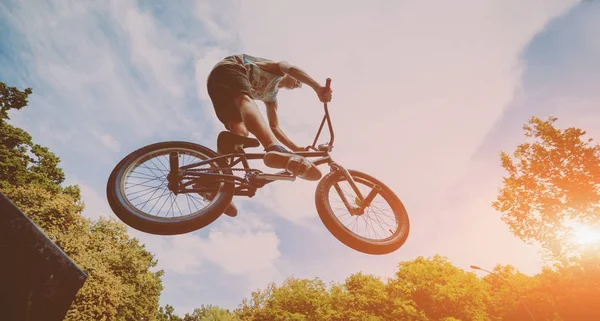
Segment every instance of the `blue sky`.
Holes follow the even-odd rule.
[[[241,214],[235,218],[224,217],[202,231],[175,237],[160,237],[132,231],[159,260],[159,267],[166,270],[161,304],[172,304],[181,315],[204,303],[233,308],[252,290],[291,276],[340,281],[351,273],[360,271],[391,277],[399,261],[440,253],[465,270],[471,264],[491,268],[496,264],[512,264],[527,274],[537,273],[542,264],[535,245],[529,246],[512,237],[491,205],[503,174],[498,157],[501,150],[511,150],[523,139],[521,127],[530,116],[559,116],[559,126],[582,126],[596,139],[600,138],[597,83],[600,77],[599,53],[600,5],[596,3],[579,4],[575,1],[458,1],[436,4],[413,1],[330,2],[232,1],[177,1],[166,5],[157,1],[7,1],[0,4],[0,80],[14,86],[34,88],[28,109],[10,115],[13,123],[31,133],[35,141],[48,147],[60,157],[69,182],[82,186],[86,217],[113,216],[105,201],[105,182],[114,165],[131,150],[156,141],[187,140],[214,147],[216,134],[222,130],[208,99],[204,82],[212,65],[227,54],[243,52],[299,65],[316,79],[333,78],[334,99],[330,106],[336,133],[335,158],[345,166],[369,173],[390,185],[404,202],[411,218],[412,232],[404,248],[387,256],[368,256],[352,251],[335,240],[322,226],[314,208],[314,182],[283,182],[261,190],[255,198],[236,200]],[[323,111],[313,92],[305,89],[280,93],[282,126],[298,143],[311,142]]]

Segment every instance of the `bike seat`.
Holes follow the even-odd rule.
[[[254,138],[237,135],[228,131],[223,131],[219,133],[217,140],[217,147],[220,153],[226,154],[235,152],[234,145],[242,145],[243,149],[247,148],[256,147],[260,146],[260,142]]]

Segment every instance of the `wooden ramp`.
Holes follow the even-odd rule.
[[[4,195],[0,192],[0,321],[59,321],[63,320],[77,293],[87,279],[87,275],[23,213]]]

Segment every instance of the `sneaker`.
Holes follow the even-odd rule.
[[[266,150],[267,154],[263,158],[265,165],[272,168],[285,169],[294,175],[310,181],[316,181],[321,179],[322,175],[319,169],[310,161],[304,157],[291,153],[284,148],[278,145],[276,145]]]
[[[238,210],[236,206],[232,201],[226,208],[225,208],[223,213],[231,217],[236,217],[238,213]]]

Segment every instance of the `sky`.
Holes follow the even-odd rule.
[[[499,157],[500,151],[512,151],[524,138],[522,128],[530,116],[557,116],[559,128],[575,126],[586,129],[592,138],[600,139],[598,99],[600,39],[600,4],[574,1],[462,0],[435,3],[419,1],[272,1],[210,0],[165,2],[120,0],[102,1],[4,1],[0,5],[0,81],[20,88],[33,87],[28,108],[10,114],[11,123],[30,132],[35,142],[48,147],[59,156],[69,184],[78,184],[82,190],[86,217],[113,217],[105,196],[106,180],[118,161],[135,149],[157,141],[186,140],[215,148],[217,135],[222,129],[206,93],[206,78],[213,65],[228,54],[245,53],[297,65],[322,84],[328,77],[332,79],[333,99],[329,106],[336,135],[333,158],[344,166],[373,175],[391,187],[407,207],[412,226],[406,245],[390,255],[372,256],[353,251],[336,240],[321,224],[314,205],[315,181],[277,182],[260,190],[254,198],[234,198],[240,213],[234,218],[224,216],[202,230],[179,236],[155,236],[129,229],[158,260],[158,268],[166,271],[160,304],[171,304],[181,316],[204,303],[234,308],[254,290],[289,277],[321,278],[326,281],[340,281],[359,270],[386,278],[394,275],[400,262],[440,254],[465,271],[473,264],[490,270],[497,264],[511,264],[525,274],[536,274],[544,264],[536,244],[528,245],[511,235],[500,214],[491,207],[504,176]],[[280,122],[285,132],[299,145],[311,144],[324,111],[314,92],[307,86],[299,90],[279,92]]]

